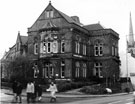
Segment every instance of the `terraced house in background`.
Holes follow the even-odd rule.
[[[56,80],[66,80],[83,79],[87,79],[96,77],[101,78],[109,78],[114,80],[115,79],[119,78],[120,70],[120,61],[119,56],[118,49],[119,34],[113,30],[104,28],[100,23],[87,25],[83,25],[80,21],[78,16],[71,16],[71,17],[63,13],[52,6],[51,1],[48,5],[38,18],[31,27],[28,28],[28,33],[26,51],[27,49],[26,54],[29,60],[32,60],[33,67],[29,68],[33,74],[34,75],[30,77],[46,79],[50,78],[55,77]]]

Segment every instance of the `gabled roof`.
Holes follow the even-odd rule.
[[[23,45],[25,45],[27,43],[28,39],[28,37],[26,36],[20,36],[22,44]]]
[[[83,24],[75,21],[75,20],[72,19],[74,18],[70,17],[62,12],[58,10],[57,11],[61,14],[59,15],[63,15],[61,16],[65,18],[63,19],[65,19],[70,23],[74,23],[80,26],[84,25]]]
[[[23,44],[21,45],[25,45],[26,44],[28,40],[28,36],[24,36],[20,35],[20,31],[18,31],[17,41],[15,42],[19,42]]]
[[[51,8],[55,10],[60,16],[61,14],[61,18],[62,17],[69,23],[73,23],[77,25],[82,26],[83,24],[74,20],[73,18],[65,14],[53,7],[51,3],[49,3],[49,4],[41,14],[30,28],[27,28],[32,31],[34,30],[38,31],[36,30],[43,29],[46,25],[45,26],[47,20],[48,22],[48,19],[45,19],[45,15],[44,17],[46,10],[47,12],[48,7],[50,10]],[[53,25],[58,25],[56,23]],[[49,19],[51,20],[51,18]],[[53,20],[53,17],[52,19]],[[52,21],[53,22],[55,21]]]
[[[98,23],[97,24],[93,24],[82,26],[88,30],[96,30],[105,29],[103,26]]]

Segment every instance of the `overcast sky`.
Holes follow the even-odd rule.
[[[80,20],[84,25],[98,23],[99,21],[101,25],[107,28],[111,28],[118,33],[120,37],[119,44],[119,52],[123,54],[126,52],[126,35],[128,35],[129,31],[129,15],[131,11],[133,28],[134,31],[135,23],[135,0],[51,0],[52,5],[57,9],[62,12],[70,16],[74,16],[75,15],[79,16]],[[7,52],[10,46],[11,47],[15,44],[17,37],[18,31],[20,31],[21,35],[27,35],[27,28],[31,27],[33,24],[49,3],[49,0],[1,0],[0,3],[0,59],[6,50]]]

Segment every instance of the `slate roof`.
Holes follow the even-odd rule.
[[[101,24],[97,23],[98,24],[92,24],[83,26],[85,29],[90,30],[96,30],[105,29]]]
[[[74,23],[80,26],[81,26],[84,24],[77,22],[67,15],[62,12],[58,10],[57,11],[70,23]]]

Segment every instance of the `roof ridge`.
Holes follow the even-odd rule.
[[[83,25],[83,24],[76,21],[70,16],[69,16],[66,14],[60,11],[55,8],[60,14],[60,15],[66,19],[69,23],[72,22],[70,23],[74,23],[80,26]],[[70,19],[70,20],[69,21],[69,19]]]

